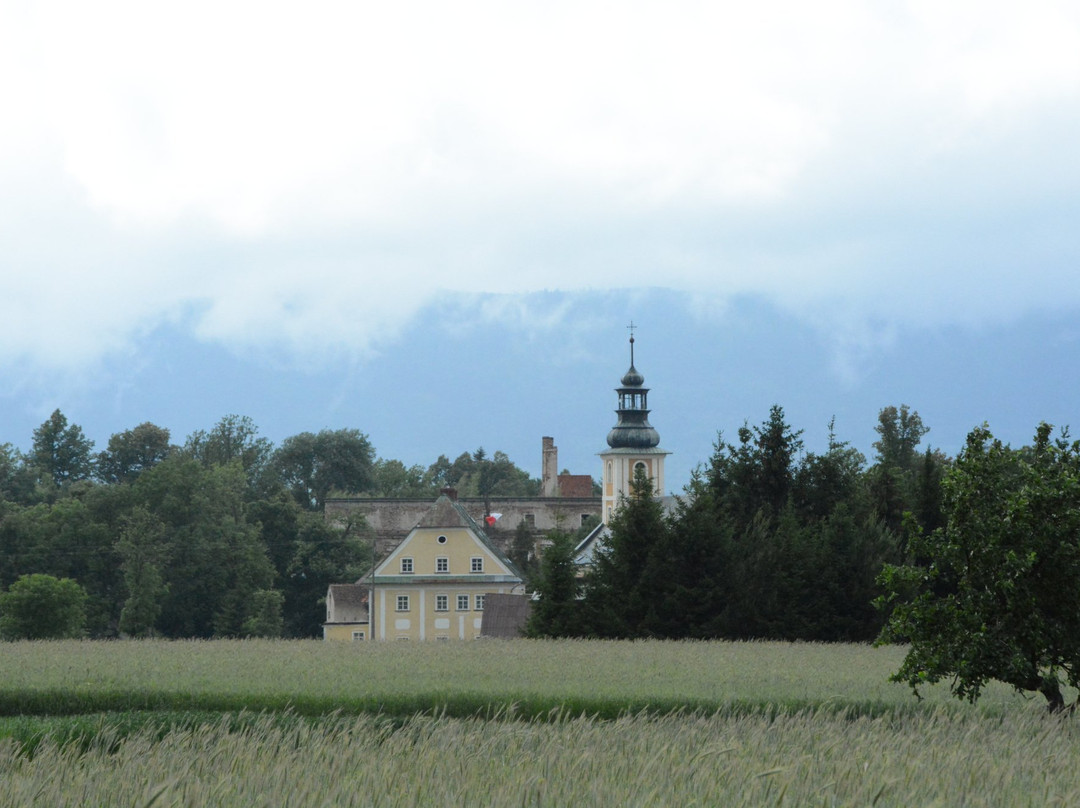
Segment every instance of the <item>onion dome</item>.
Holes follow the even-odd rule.
[[[615,390],[618,394],[619,406],[616,412],[619,419],[607,436],[607,444],[614,449],[649,449],[658,446],[660,440],[659,433],[648,423],[647,394],[649,389],[644,387],[644,376],[635,368],[633,356],[634,338],[630,336],[631,361],[630,368],[621,380],[621,386]]]
[[[622,378],[621,383],[623,387],[641,387],[644,383],[644,376],[631,364],[630,368]]]

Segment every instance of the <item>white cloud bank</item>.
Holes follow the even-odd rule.
[[[951,323],[1001,317],[1045,304],[1079,306],[1080,90],[1080,12],[1072,2],[868,2],[857,0],[689,3],[582,2],[198,3],[0,3],[0,363],[67,367],[117,351],[165,319],[186,323],[202,338],[298,355],[337,349],[363,353],[394,337],[439,291],[512,293],[661,285],[709,296],[760,293],[857,340],[863,322]]]

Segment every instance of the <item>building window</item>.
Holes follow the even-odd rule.
[[[483,611],[485,603],[486,595],[484,594],[476,594],[475,597],[475,611]]]
[[[472,557],[470,563],[470,571],[473,573],[483,573],[483,557]]]
[[[365,632],[362,630],[353,630],[352,633],[352,641],[365,640]]]
[[[523,519],[525,524],[530,528],[535,528],[535,514],[531,513],[525,513]]]
[[[396,611],[405,612],[410,610],[409,595],[398,595],[396,599]]]
[[[403,557],[400,561],[400,572],[403,574],[409,574],[413,573],[413,558],[409,557]]]
[[[440,612],[448,611],[448,595],[442,594],[436,596],[435,611]]]
[[[436,560],[435,573],[449,573],[449,561],[448,557],[437,557]]]
[[[450,637],[443,635],[441,635],[434,638],[438,641],[448,641]]]
[[[440,544],[446,544],[447,540],[447,538],[445,535],[441,535],[437,537],[437,542]]]
[[[456,609],[459,611],[469,611],[469,595],[464,594],[457,595]]]

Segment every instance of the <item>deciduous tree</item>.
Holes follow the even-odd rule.
[[[147,422],[132,429],[111,436],[106,450],[99,454],[97,460],[97,475],[104,482],[113,484],[131,482],[143,471],[152,467],[167,457],[171,449],[169,430]]]
[[[84,630],[86,593],[76,581],[66,578],[59,579],[49,575],[38,573],[19,577],[6,592],[0,595],[0,636],[6,639],[57,639],[81,636]]]
[[[154,633],[155,623],[162,610],[163,599],[169,589],[164,580],[163,569],[167,555],[167,547],[165,543],[165,525],[144,507],[136,506],[122,520],[122,529],[116,546],[117,552],[123,560],[121,566],[127,591],[127,596],[119,618],[119,631],[132,636],[147,636]]]
[[[1050,425],[1040,424],[1031,450],[1015,451],[995,439],[986,426],[973,430],[944,483],[945,526],[928,534],[913,526],[909,541],[910,563],[885,567],[880,580],[887,592],[878,603],[891,614],[880,640],[910,643],[910,648],[894,680],[908,683],[917,694],[920,686],[948,678],[954,695],[975,702],[988,680],[1002,681],[1021,691],[1041,692],[1054,712],[1064,707],[1063,686],[1080,687],[1080,442],[1069,442],[1066,434],[1052,441]]]
[[[330,491],[357,493],[369,492],[375,484],[374,465],[374,451],[366,435],[355,429],[322,430],[317,434],[305,432],[285,439],[273,456],[272,467],[280,480],[302,506],[308,509],[321,510]]]

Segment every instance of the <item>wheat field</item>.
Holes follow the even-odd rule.
[[[589,805],[972,806],[1080,804],[1080,730],[1074,719],[1049,718],[1039,703],[995,687],[978,706],[955,702],[939,688],[918,703],[905,688],[886,681],[902,657],[901,649],[774,643],[615,643],[516,641],[452,645],[388,643],[368,646],[259,641],[255,642],[69,642],[0,644],[0,805],[267,806]],[[114,710],[72,712],[103,694],[118,702]]]

